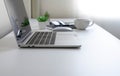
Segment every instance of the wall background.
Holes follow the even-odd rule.
[[[52,18],[74,18],[72,17],[78,18],[85,17],[93,19],[95,22],[108,31],[120,39],[120,13],[119,6],[120,8],[119,1],[119,0],[88,0],[24,0],[26,9],[28,15],[30,19],[31,17],[31,15],[35,18],[41,15],[46,11],[48,11],[50,14]],[[1,14],[0,21],[0,38],[1,38],[7,34],[12,31],[12,28],[9,21],[5,6],[4,7],[4,2],[5,1],[1,0],[0,5],[0,16]],[[31,7],[31,3],[32,5],[32,10]]]
[[[39,17],[37,16],[43,15],[45,11],[48,11],[50,14],[51,18],[74,18],[72,17],[79,18],[89,18],[93,19],[96,23],[120,39],[120,11],[119,6],[120,8],[119,0],[31,0],[33,1],[32,5],[33,3],[33,9],[37,9],[35,10],[34,10],[32,15],[33,15],[34,18]]]
[[[31,0],[23,0],[24,2],[24,3],[28,17],[31,18]]]

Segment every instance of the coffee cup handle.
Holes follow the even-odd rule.
[[[94,21],[90,21],[89,26],[89,27],[93,25],[94,23]]]

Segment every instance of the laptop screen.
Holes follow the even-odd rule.
[[[31,33],[31,27],[30,27],[28,18],[24,5],[23,0],[4,0],[5,4],[9,17],[11,24],[13,27],[14,32],[17,40],[19,42],[23,41],[28,34],[30,31]]]

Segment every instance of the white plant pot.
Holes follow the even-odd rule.
[[[39,22],[39,28],[40,30],[44,30],[48,27],[46,26],[49,25],[49,21],[45,21],[47,22]]]

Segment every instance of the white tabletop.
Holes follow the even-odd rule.
[[[85,30],[79,31],[81,30],[77,30],[77,34],[79,35],[79,40],[82,46],[81,48],[37,48],[21,48],[17,47],[17,46],[13,32],[4,38],[0,40],[0,76],[120,76],[120,41],[112,35],[104,30],[100,27],[98,25],[94,24],[93,26]]]

